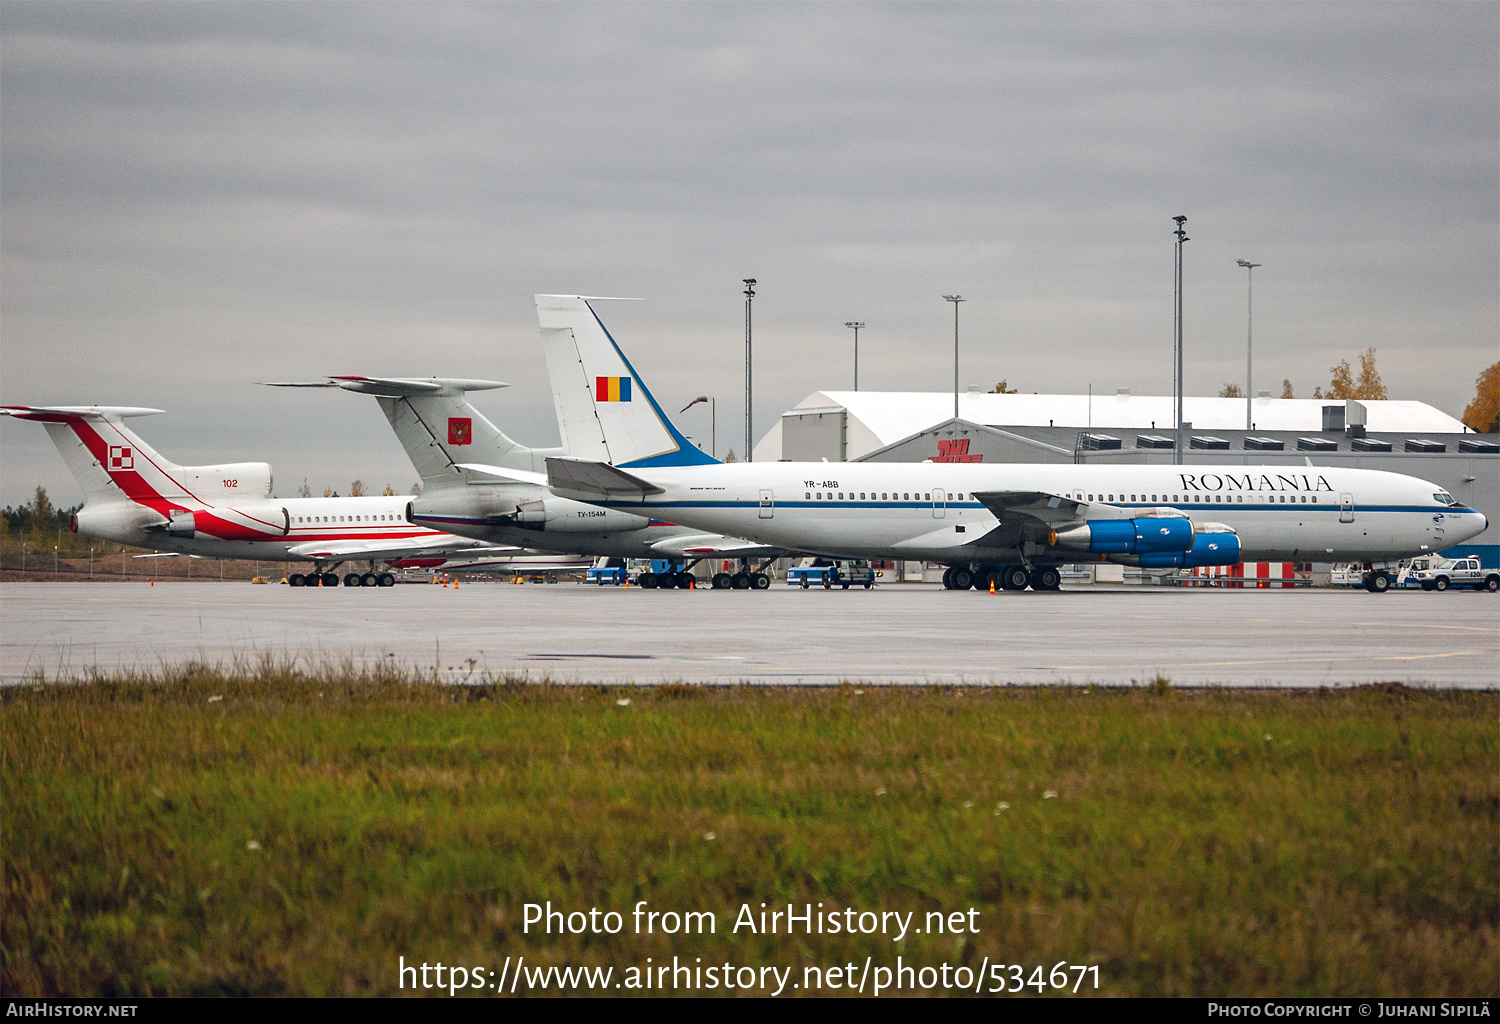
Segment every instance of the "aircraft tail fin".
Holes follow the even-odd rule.
[[[210,505],[228,499],[270,496],[272,489],[271,467],[262,461],[191,467],[180,466],[165,458],[123,424],[125,418],[160,413],[158,409],[100,406],[4,406],[0,413],[43,423],[66,463],[84,491],[86,503],[129,500],[169,517],[171,512],[193,504]]]
[[[466,463],[482,462],[506,468],[544,473],[546,457],[564,454],[564,448],[530,448],[512,440],[467,401],[467,392],[507,387],[503,382],[452,378],[379,378],[360,376],[334,376],[321,383],[275,383],[270,386],[313,387],[333,387],[374,396],[423,481],[451,480],[456,472],[454,467]]]
[[[170,481],[170,473],[181,468],[159,455],[121,422],[124,418],[156,414],[163,410],[129,407],[93,406],[0,406],[0,414],[42,423],[84,492],[86,502],[121,500],[121,496],[148,503],[163,497],[158,485]],[[169,485],[167,497],[175,497],[174,488]]]
[[[570,458],[606,462],[619,466],[653,466],[709,464],[717,461],[687,440],[669,420],[602,323],[586,296],[536,295],[535,299],[563,446]]]

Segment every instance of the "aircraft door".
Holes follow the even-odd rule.
[[[774,518],[774,492],[770,489],[760,489],[759,496],[758,517],[761,519],[769,519]]]
[[[1340,517],[1339,521],[1342,523],[1352,523],[1354,520],[1354,508],[1352,494],[1346,493],[1340,494]]]
[[[943,490],[935,489],[931,492],[932,498],[932,514],[934,518],[944,518],[946,506],[946,494]]]
[[[285,536],[289,534],[290,530],[290,521],[289,510],[285,507],[281,508],[283,520],[282,536]]]

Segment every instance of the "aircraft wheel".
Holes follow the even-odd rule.
[[[1439,592],[1446,591],[1450,584],[1448,578],[1440,576],[1433,581],[1433,589]]]
[[[656,574],[648,571],[640,575],[637,582],[642,587],[646,589],[657,589],[660,583],[660,579]]]
[[[756,572],[751,575],[751,584],[753,589],[758,590],[767,590],[770,586],[770,578],[766,573]]]
[[[676,574],[676,584],[679,589],[693,589],[695,582],[695,578],[691,572],[683,571]]]
[[[975,588],[983,592],[988,592],[993,584],[996,589],[1003,589],[1003,581],[998,571],[992,570],[982,573]]]
[[[975,583],[975,574],[966,567],[957,567],[949,570],[947,576],[952,589],[959,590],[969,590]]]
[[[944,589],[954,589],[952,579],[954,571],[954,567],[947,567],[942,574],[941,582]]]
[[[378,578],[378,585],[381,587],[393,587],[396,581],[394,575],[390,573],[381,573]]]
[[[1018,591],[1025,590],[1030,583],[1029,575],[1023,566],[1010,566],[1003,569],[1000,577],[1003,588],[1007,590]]]
[[[1033,585],[1040,590],[1053,591],[1060,589],[1060,573],[1055,567],[1046,566],[1039,569]]]
[[[361,575],[361,586],[370,587],[378,586],[378,577],[372,572]]]
[[[305,577],[301,574],[295,573],[288,576],[288,584],[293,587],[302,587],[306,585]]]
[[[712,579],[712,589],[730,589],[732,586],[732,576],[726,572],[715,573]]]
[[[331,588],[339,586],[339,576],[335,573],[330,572],[322,575],[322,586]]]
[[[749,576],[742,572],[736,573],[731,577],[731,585],[733,589],[740,590],[746,590],[751,588],[751,581]]]
[[[357,573],[351,573],[344,576],[342,584],[346,587],[358,587],[363,585],[362,576]]]

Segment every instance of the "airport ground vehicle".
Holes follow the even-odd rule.
[[[1500,571],[1482,568],[1478,558],[1468,557],[1456,560],[1433,556],[1424,567],[1412,569],[1410,579],[1416,583],[1425,591],[1444,591],[1451,587],[1460,588],[1465,587],[1477,590],[1500,591]]]
[[[837,560],[822,558],[802,559],[800,564],[789,568],[787,572],[787,584],[807,589],[811,586],[821,586],[825,589],[831,589],[836,585],[847,591],[851,585],[871,589],[878,575],[866,560]]]

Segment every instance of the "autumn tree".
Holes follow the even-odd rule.
[[[1376,367],[1375,350],[1372,346],[1359,356],[1361,369],[1355,385],[1354,398],[1360,400],[1387,400],[1388,396],[1386,388]]]
[[[311,497],[312,493],[306,477],[304,477],[304,480],[297,493],[300,497],[305,498]]]
[[[1283,378],[1281,397],[1283,399],[1294,399],[1295,397],[1292,384],[1289,378]]]
[[[1225,398],[1244,398],[1245,396],[1243,392],[1236,383],[1226,383],[1219,393],[1218,397]]]
[[[1357,380],[1347,358],[1331,368],[1332,377],[1329,388],[1326,392],[1316,388],[1313,397],[1342,400],[1387,400],[1387,390],[1376,367],[1376,349],[1370,348],[1358,356],[1361,368]]]
[[[386,484],[382,492],[382,496],[395,496],[396,492],[390,484]]]
[[[1476,381],[1476,396],[1465,409],[1462,420],[1470,429],[1482,433],[1500,433],[1500,362],[1496,362],[1480,374]]]
[[[997,383],[993,389],[988,393],[995,394],[1012,394],[1017,393],[1016,389],[1008,387],[1008,379],[1003,379]]]
[[[356,479],[351,483],[348,496],[353,497],[361,497],[366,495],[365,488],[362,480]]]

